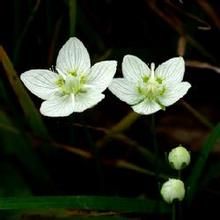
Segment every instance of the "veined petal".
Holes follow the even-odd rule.
[[[115,78],[117,79],[113,79],[113,80],[109,87],[109,90],[122,101],[126,102],[128,104],[132,105],[136,104],[142,100],[144,98],[139,94],[138,93],[136,87],[135,89],[135,84],[131,82],[126,79],[122,78]]]
[[[185,65],[184,61],[182,57],[174,57],[176,58],[172,58],[158,66],[155,71],[155,76],[160,78],[164,80],[168,83],[178,83],[182,81],[183,79],[185,69]]]
[[[82,112],[87,109],[90,108],[91,108],[101,101],[105,96],[104,94],[95,92],[88,90],[84,93],[80,93],[75,96],[75,101],[74,112]]]
[[[40,98],[45,100],[49,98],[58,88],[55,82],[59,78],[58,74],[55,73],[51,71],[42,69],[33,69],[35,70],[30,70],[23,73],[22,73],[20,77],[25,86],[34,94]]]
[[[63,46],[60,50],[57,59],[56,66],[58,70],[64,74],[77,71],[78,72],[82,72],[84,73],[88,71],[91,65],[90,62],[90,58],[87,50],[81,41],[75,37],[73,37],[68,40]]]
[[[191,86],[190,83],[186,82],[182,82],[171,86],[167,86],[167,87],[163,95],[163,96],[158,97],[159,102],[163,105],[165,106],[169,106],[175,103],[176,102],[185,95]]]
[[[131,55],[127,55],[123,57],[122,68],[123,76],[129,81],[134,83],[138,81],[144,76],[149,76],[150,74],[150,70],[149,68],[142,60],[135,56]]]
[[[74,112],[74,105],[75,107],[74,99],[74,95],[66,95],[64,96],[60,94],[55,94],[49,99],[45,101],[41,104],[40,111],[43,115],[51,117],[61,117],[68,116]]]
[[[147,115],[152,114],[156,112],[161,109],[161,106],[156,102],[154,101],[150,101],[146,99],[145,100],[136,105],[132,106],[132,109],[136,112],[140,114]]]
[[[116,71],[117,62],[115,61],[103,61],[96,63],[91,69],[88,75],[88,84],[94,86],[95,90],[98,92],[102,92],[108,87],[111,82]]]

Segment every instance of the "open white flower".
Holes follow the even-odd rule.
[[[74,37],[68,40],[63,46],[59,52],[57,59],[56,66],[57,73],[50,70],[40,69],[35,69],[27,71],[21,74],[21,79],[27,88],[34,94],[45,101],[41,104],[40,111],[44,116],[57,117],[67,116],[75,112],[82,112],[87,109],[92,107],[102,100],[105,96],[101,93],[109,86],[116,71],[117,61],[103,61],[97,63],[91,67],[89,54],[82,42]]]
[[[186,94],[188,90],[191,86],[188,82],[182,82],[184,74],[185,68],[184,61],[182,57],[176,57],[168,60],[160,65],[155,69],[155,64],[151,62],[151,68],[148,67],[142,60],[135,56],[131,55],[126,55],[123,60],[122,65],[122,70],[124,78],[117,78],[113,80],[109,87],[110,91],[115,95],[121,100],[125,102],[131,106],[135,112],[146,115],[154,113],[161,109],[165,109],[166,106],[170,106],[181,98]]]

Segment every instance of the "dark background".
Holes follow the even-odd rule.
[[[192,86],[185,98],[176,104],[156,114],[156,130],[161,159],[165,160],[164,153],[181,143],[192,152],[192,164],[201,149],[201,145],[211,130],[209,126],[201,120],[186,107],[185,102],[205,117],[213,125],[217,124],[220,118],[220,104],[219,87],[220,83],[219,68],[220,58],[219,54],[220,24],[220,5],[218,1],[204,0],[185,1],[171,0],[141,0],[137,1],[103,0],[82,0],[74,1],[56,0],[11,0],[1,2],[2,27],[1,32],[1,43],[11,60],[18,75],[29,69],[40,68],[48,69],[56,63],[57,54],[61,46],[72,36],[78,37],[86,46],[90,54],[93,64],[100,60],[111,59],[118,60],[117,76],[121,76],[121,62],[125,54],[132,54],[137,56],[147,63],[155,62],[157,65],[172,57],[182,55],[186,62],[185,81],[191,82]],[[96,128],[109,129],[132,110],[127,105],[121,102],[108,91],[104,92],[107,96],[103,102],[81,114],[74,114],[67,118],[50,118],[42,117],[53,141],[65,145],[74,146],[96,155],[95,159],[87,159],[62,148],[53,148],[46,142],[32,136],[32,132],[28,126],[28,122],[6,77],[5,71],[1,66],[1,87],[0,108],[20,130],[28,134],[31,141],[30,147],[40,162],[45,172],[44,180],[40,174],[39,167],[35,166],[33,160],[33,170],[28,169],[29,164],[21,161],[16,153],[8,153],[5,149],[5,141],[1,142],[0,166],[3,181],[1,190],[3,196],[16,195],[23,191],[36,195],[111,195],[154,198],[158,196],[158,187],[155,183],[155,178],[130,169],[122,169],[116,166],[116,160],[125,160],[152,171],[156,168],[137,151],[123,142],[112,139],[101,148],[98,153],[95,149],[95,143],[105,135]],[[197,217],[212,213],[218,213],[219,197],[219,176],[218,171],[210,178],[205,175],[218,163],[220,146],[217,144],[211,155],[201,179],[201,185],[191,206],[185,205],[185,217],[192,215]],[[150,116],[142,116],[123,133],[129,138],[153,151],[153,145]],[[13,180],[16,175],[22,183],[22,190],[6,191],[8,178],[4,174],[10,172]],[[41,100],[29,93],[38,110]],[[184,179],[190,172],[190,167],[183,172]],[[204,63],[209,64],[208,68],[204,67]],[[70,5],[75,3],[75,6],[71,9]],[[87,124],[93,128],[85,128]]]

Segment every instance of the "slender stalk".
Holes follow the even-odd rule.
[[[188,111],[194,115],[194,117],[198,119],[202,124],[211,129],[215,126],[203,115],[189,104],[186,102],[182,100],[181,100],[180,104],[185,107]]]
[[[176,203],[175,200],[172,204],[172,220],[176,220]]]
[[[158,176],[159,178],[159,159],[158,161],[159,155],[159,150],[157,141],[156,132],[156,127],[155,118],[154,114],[152,114],[151,119],[151,125],[152,139],[154,151],[155,157],[155,173],[157,184],[159,179]]]
[[[77,1],[75,0],[70,0],[68,1],[69,11],[69,31],[70,37],[74,36],[75,34],[76,23],[77,11]]]
[[[181,179],[181,170],[178,170],[178,179]]]
[[[159,177],[159,150],[157,141],[156,132],[156,127],[155,118],[154,114],[152,114],[151,119],[151,125],[152,141],[154,150],[155,164],[155,174],[156,186],[157,186],[156,191],[157,193],[155,210],[157,214],[158,213],[160,212],[159,202],[160,194],[159,180],[160,182]]]
[[[102,167],[101,159],[99,149],[93,139],[87,127],[85,126],[84,129],[86,137],[88,141],[89,145],[92,149],[92,153],[93,151],[95,161],[96,169],[98,180],[99,185],[100,193],[103,193],[104,191],[104,177]],[[83,123],[85,124],[84,121],[83,119]]]
[[[34,6],[34,7],[31,12],[30,16],[29,16],[21,33],[18,37],[17,40],[14,51],[13,61],[15,61],[12,63],[16,63],[18,58],[19,58],[19,52],[23,41],[33,20],[40,6],[41,0],[37,0],[35,5]]]
[[[175,205],[177,205],[177,215],[179,220],[183,219],[182,218],[183,209],[182,208],[182,204],[183,203],[179,202]],[[178,170],[178,179],[180,179],[181,181],[182,175],[182,174],[181,170]]]

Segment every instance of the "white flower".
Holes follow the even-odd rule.
[[[185,195],[185,189],[184,184],[181,180],[177,179],[169,179],[169,180],[165,182],[162,186],[161,191],[160,191],[163,198],[167,203],[171,203],[176,199],[180,201],[182,201]]]
[[[124,78],[117,78],[113,80],[109,87],[110,91],[120,99],[128,104],[132,107],[134,111],[140,114],[145,114],[145,115],[154,113],[161,109],[165,109],[166,106],[170,106],[177,101],[186,94],[188,90],[191,86],[188,82],[182,82],[184,74],[185,68],[184,61],[182,57],[178,57],[170,59],[160,65],[155,69],[155,65],[153,62],[150,69],[141,59],[137,57],[132,55],[126,55],[123,60],[122,66],[122,70]]]
[[[102,93],[109,85],[116,71],[117,61],[103,61],[97,63],[91,67],[88,51],[80,40],[74,37],[69,39],[63,46],[59,52],[57,59],[56,66],[57,73],[49,70],[41,69],[36,69],[27,71],[21,74],[21,79],[27,88],[34,94],[45,101],[41,104],[40,111],[44,116],[57,117],[67,116],[75,112],[81,112],[92,107],[102,100],[105,96]]]
[[[179,145],[179,146],[173,149],[169,152],[168,159],[169,162],[172,167],[177,170],[180,170],[184,168],[188,165],[189,165],[190,161],[190,154],[188,150],[181,145]]]

